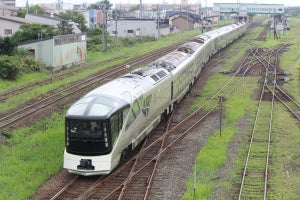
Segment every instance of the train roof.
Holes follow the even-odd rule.
[[[225,32],[230,32],[230,31],[235,29],[240,26],[244,24],[241,23],[236,23],[238,24],[232,24],[213,30],[212,30],[202,34],[195,37],[194,40],[198,40],[197,39],[201,41],[202,40],[204,42],[210,39],[211,38],[217,37],[219,35],[224,33]]]
[[[116,111],[131,103],[142,95],[157,83],[169,76],[170,72],[197,50],[205,41],[217,36],[219,34],[230,31],[238,27],[240,25],[233,24],[211,31],[205,33],[194,38],[190,41],[182,45],[172,52],[158,59],[144,68],[138,69],[121,77],[111,81],[93,90],[86,95],[70,107],[67,113],[67,117],[77,116],[84,117],[108,117]]]
[[[161,80],[168,76],[168,70],[158,67],[149,67],[145,69],[139,69],[125,75],[109,82],[93,90],[87,94],[82,98],[71,106],[68,111],[66,117],[84,117],[88,118],[99,117],[107,118],[117,110],[122,108],[127,105],[131,104],[135,99],[140,97],[144,92],[148,90]]]

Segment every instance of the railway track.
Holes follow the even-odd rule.
[[[9,113],[1,116],[0,121],[0,130],[4,129],[9,127],[11,129],[15,128],[14,123],[18,122],[33,114],[38,114],[38,112],[42,111],[48,107],[56,104],[56,103],[64,100],[75,94],[76,95],[81,94],[99,86],[100,85],[112,79],[120,76],[128,71],[128,66],[137,66],[151,61],[158,57],[171,51],[183,43],[177,43],[177,44],[161,49],[157,51],[146,54],[121,65],[114,66],[102,72],[89,76],[89,77],[74,83],[70,86],[61,90],[53,92],[53,94],[47,96],[35,101],[31,104],[23,107],[14,112]]]
[[[222,88],[191,114],[180,120],[176,119],[168,121],[168,125],[162,123],[149,135],[144,143],[142,148],[139,153],[120,167],[115,170],[111,175],[99,177],[94,183],[82,189],[78,189],[77,183],[72,183],[65,187],[55,195],[51,199],[104,199],[147,199],[159,162],[167,153],[176,151],[175,146],[187,135],[194,129],[199,127],[199,124],[208,116],[212,113],[218,111],[219,105],[218,99],[220,94],[227,94],[225,98],[230,98],[230,96],[236,89],[244,77],[237,72],[233,77],[229,78],[227,82]],[[240,69],[246,66],[251,70],[251,59],[244,59],[244,62],[240,65]],[[174,110],[172,115],[180,115],[180,113],[176,113],[177,109]],[[78,191],[85,191],[79,195]],[[81,182],[80,185],[84,185]]]
[[[91,64],[88,64],[83,67],[73,70],[64,71],[60,73],[54,74],[47,78],[46,78],[36,81],[17,87],[10,89],[0,94],[0,103],[4,102],[11,96],[17,95],[25,91],[33,88],[37,86],[40,86],[48,84],[54,82],[52,81],[57,81],[74,75],[79,73],[89,68],[92,68],[96,66],[102,65],[106,63],[114,61],[126,57],[124,56],[119,56],[114,58]]]
[[[265,70],[260,97],[258,103],[255,119],[250,137],[246,160],[242,176],[238,195],[238,199],[267,199],[269,172],[268,174],[271,153],[270,151],[272,131],[273,121],[273,116],[275,97],[275,93],[277,77],[278,63],[278,58],[280,53],[285,46],[281,46],[268,53],[268,58],[266,58],[266,54],[258,54],[256,55]],[[267,97],[270,103],[266,102],[266,93],[271,90],[271,97]]]
[[[268,89],[275,97],[279,102],[283,104],[286,108],[294,117],[300,121],[300,104],[295,101],[291,96],[282,89],[278,83],[276,83],[274,92],[271,88],[268,88]]]

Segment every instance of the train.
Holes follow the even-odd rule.
[[[247,23],[236,23],[206,32],[195,37],[181,45],[175,50],[157,59],[145,66],[134,70],[99,87],[89,92],[71,106],[67,111],[65,117],[65,140],[64,161],[63,166],[68,172],[85,176],[109,174],[115,169],[128,150],[132,150],[161,122],[162,118],[172,112],[175,106],[191,88],[198,78],[204,65],[209,59],[221,49],[225,47],[242,35],[245,31]]]

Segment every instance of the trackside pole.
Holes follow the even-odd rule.
[[[218,102],[220,105],[220,138],[222,134],[222,117],[223,103],[225,101],[225,97],[223,96],[218,96],[219,98],[219,102]]]

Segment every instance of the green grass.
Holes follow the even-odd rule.
[[[300,180],[299,178],[300,174],[299,170],[300,158],[300,152],[299,148],[300,140],[299,122],[291,117],[291,116],[285,109],[281,104],[276,104],[276,114],[274,120],[275,127],[272,136],[272,140],[276,141],[276,145],[272,145],[271,151],[276,152],[271,158],[272,165],[270,167],[270,184],[270,192],[268,195],[269,199],[297,199],[300,195]]]
[[[236,194],[241,180],[241,174],[244,167],[246,155],[249,143],[247,135],[251,133],[257,107],[257,102],[251,98],[253,91],[258,87],[256,83],[258,78],[250,78],[245,83],[245,88],[241,89],[240,85],[234,96],[226,101],[224,115],[227,117],[223,120],[222,137],[219,137],[219,131],[216,131],[207,141],[205,145],[200,151],[196,159],[196,186],[194,184],[194,177],[190,177],[187,181],[187,190],[182,199],[218,199],[237,198]],[[271,157],[270,172],[271,177],[269,181],[270,189],[268,195],[269,199],[297,199],[300,194],[299,190],[300,184],[299,178],[300,174],[299,168],[300,164],[299,150],[300,138],[299,134],[300,132],[299,123],[278,103],[276,103],[272,133]],[[284,57],[280,59],[281,65],[285,71],[292,73],[289,77],[294,80],[283,86],[293,97],[299,101],[300,96],[299,87],[300,48],[292,48],[288,51],[284,53]],[[300,40],[297,35],[300,31],[299,23],[300,19],[292,19],[289,21],[293,31],[288,32],[278,40],[273,40],[273,35],[269,34],[267,41],[263,42],[254,41],[258,47],[262,47],[273,48],[282,42],[288,41],[296,44],[300,44]],[[242,143],[238,150],[238,154],[233,161],[233,166],[230,173],[230,177],[219,180],[218,173],[219,169],[227,162],[227,157],[230,153],[227,148],[237,133],[245,135]],[[192,110],[196,108],[212,95],[226,80],[219,73],[208,79],[207,85],[201,91],[201,97],[191,108]],[[237,123],[241,118],[247,116],[249,126],[247,130],[240,132],[237,128]],[[238,58],[235,57],[230,59],[224,67],[226,70],[230,69]],[[223,189],[228,196],[217,196],[213,193],[218,189]],[[270,127],[260,126],[257,132],[264,131],[268,131]],[[256,38],[262,27],[255,29],[255,36],[251,35],[251,38]],[[286,167],[289,173],[289,178],[287,178]],[[193,188],[196,187],[195,193]]]
[[[226,160],[227,156],[227,146],[232,140],[234,136],[238,132],[236,124],[239,119],[244,116],[246,111],[248,107],[251,102],[251,96],[253,91],[256,86],[253,82],[255,82],[254,78],[250,78],[245,80],[251,87],[245,91],[243,87],[239,86],[233,96],[226,100],[224,107],[226,111],[226,117],[223,122],[222,131],[222,137],[219,136],[219,130],[214,133],[207,141],[204,147],[200,151],[196,159],[197,182],[196,187],[197,189],[194,197],[194,191],[193,193],[194,182],[193,177],[189,178],[187,182],[187,192],[184,194],[183,199],[208,199],[210,196],[213,188],[217,186],[230,187],[230,183],[215,181],[219,178],[216,175],[216,171],[223,165]],[[205,87],[208,92],[209,90],[212,96],[215,89],[216,83],[212,77],[207,83]],[[221,77],[217,74],[216,76],[220,77],[217,79],[221,82],[229,78],[225,76]],[[243,95],[239,94],[243,93]]]
[[[20,86],[26,83],[35,82],[33,81],[39,80],[48,76],[48,74],[43,72],[35,72],[37,73],[25,74],[19,78],[17,80],[13,81],[4,80],[0,79],[0,94],[7,90]]]
[[[36,190],[42,183],[60,170],[61,170],[63,158],[64,140],[64,113],[60,114],[56,113],[47,119],[35,123],[31,126],[21,128],[9,134],[11,137],[7,141],[7,145],[0,145],[0,199],[27,199],[34,194]]]

